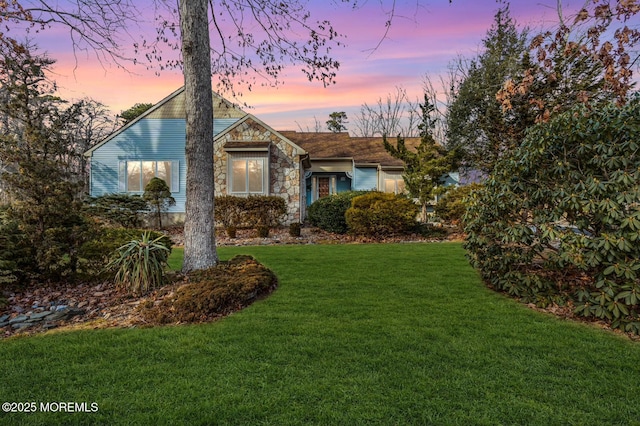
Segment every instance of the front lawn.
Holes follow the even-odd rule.
[[[532,310],[485,288],[466,260],[460,244],[451,243],[409,244],[271,246],[220,248],[222,259],[241,253],[253,255],[278,275],[280,287],[270,296],[223,320],[209,324],[142,329],[116,329],[63,332],[0,341],[1,402],[76,402],[97,403],[97,413],[0,413],[0,424],[271,424],[275,425],[428,424],[570,424],[583,425],[640,424],[640,344],[591,326],[562,320]]]

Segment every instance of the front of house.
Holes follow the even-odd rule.
[[[404,189],[402,162],[390,156],[384,149],[381,138],[354,138],[345,133],[308,133],[288,131],[278,132],[251,114],[246,113],[214,93],[213,141],[214,147],[214,182],[216,195],[276,195],[284,198],[287,205],[285,224],[304,221],[306,207],[319,198],[347,190],[376,190],[399,193]],[[180,221],[184,216],[186,196],[186,182],[184,89],[181,88],[92,148],[85,154],[90,160],[90,196],[98,196],[114,193],[142,194],[147,183],[155,176],[166,180],[176,202],[168,211],[174,221]],[[419,139],[406,140],[408,146],[417,145]]]

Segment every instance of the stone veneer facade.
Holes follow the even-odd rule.
[[[287,216],[284,221],[284,225],[296,222],[302,222],[303,214],[301,208],[307,204],[302,198],[305,193],[302,189],[303,181],[302,161],[296,147],[260,123],[248,118],[214,141],[214,178],[216,195],[222,195],[227,194],[228,154],[223,147],[229,142],[270,142],[269,155],[269,195],[276,195],[284,198],[287,206]]]

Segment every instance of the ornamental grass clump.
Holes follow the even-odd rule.
[[[144,232],[140,240],[133,239],[116,250],[116,257],[108,264],[107,269],[118,269],[115,278],[116,286],[134,295],[142,295],[160,286],[165,282],[164,271],[167,265],[167,260],[171,250],[162,242],[163,236],[153,239],[150,232]]]

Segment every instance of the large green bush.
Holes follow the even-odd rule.
[[[355,234],[370,236],[382,236],[407,233],[415,228],[417,215],[420,208],[411,200],[403,196],[390,193],[371,192],[352,199],[352,205],[347,211],[345,215],[349,231]]]
[[[351,207],[351,202],[353,198],[367,193],[367,191],[348,191],[321,198],[310,205],[307,212],[308,219],[310,224],[326,231],[336,233],[343,234],[348,231],[345,215],[346,211]]]
[[[623,107],[613,105],[600,109],[589,110],[581,106],[555,117],[550,122],[531,127],[521,147],[499,162],[483,189],[473,193],[469,210],[465,218],[468,237],[466,244],[472,262],[492,286],[527,301],[543,305],[553,302],[574,304],[576,313],[610,321],[612,325],[630,331],[640,332],[640,157],[640,101],[636,99]]]

